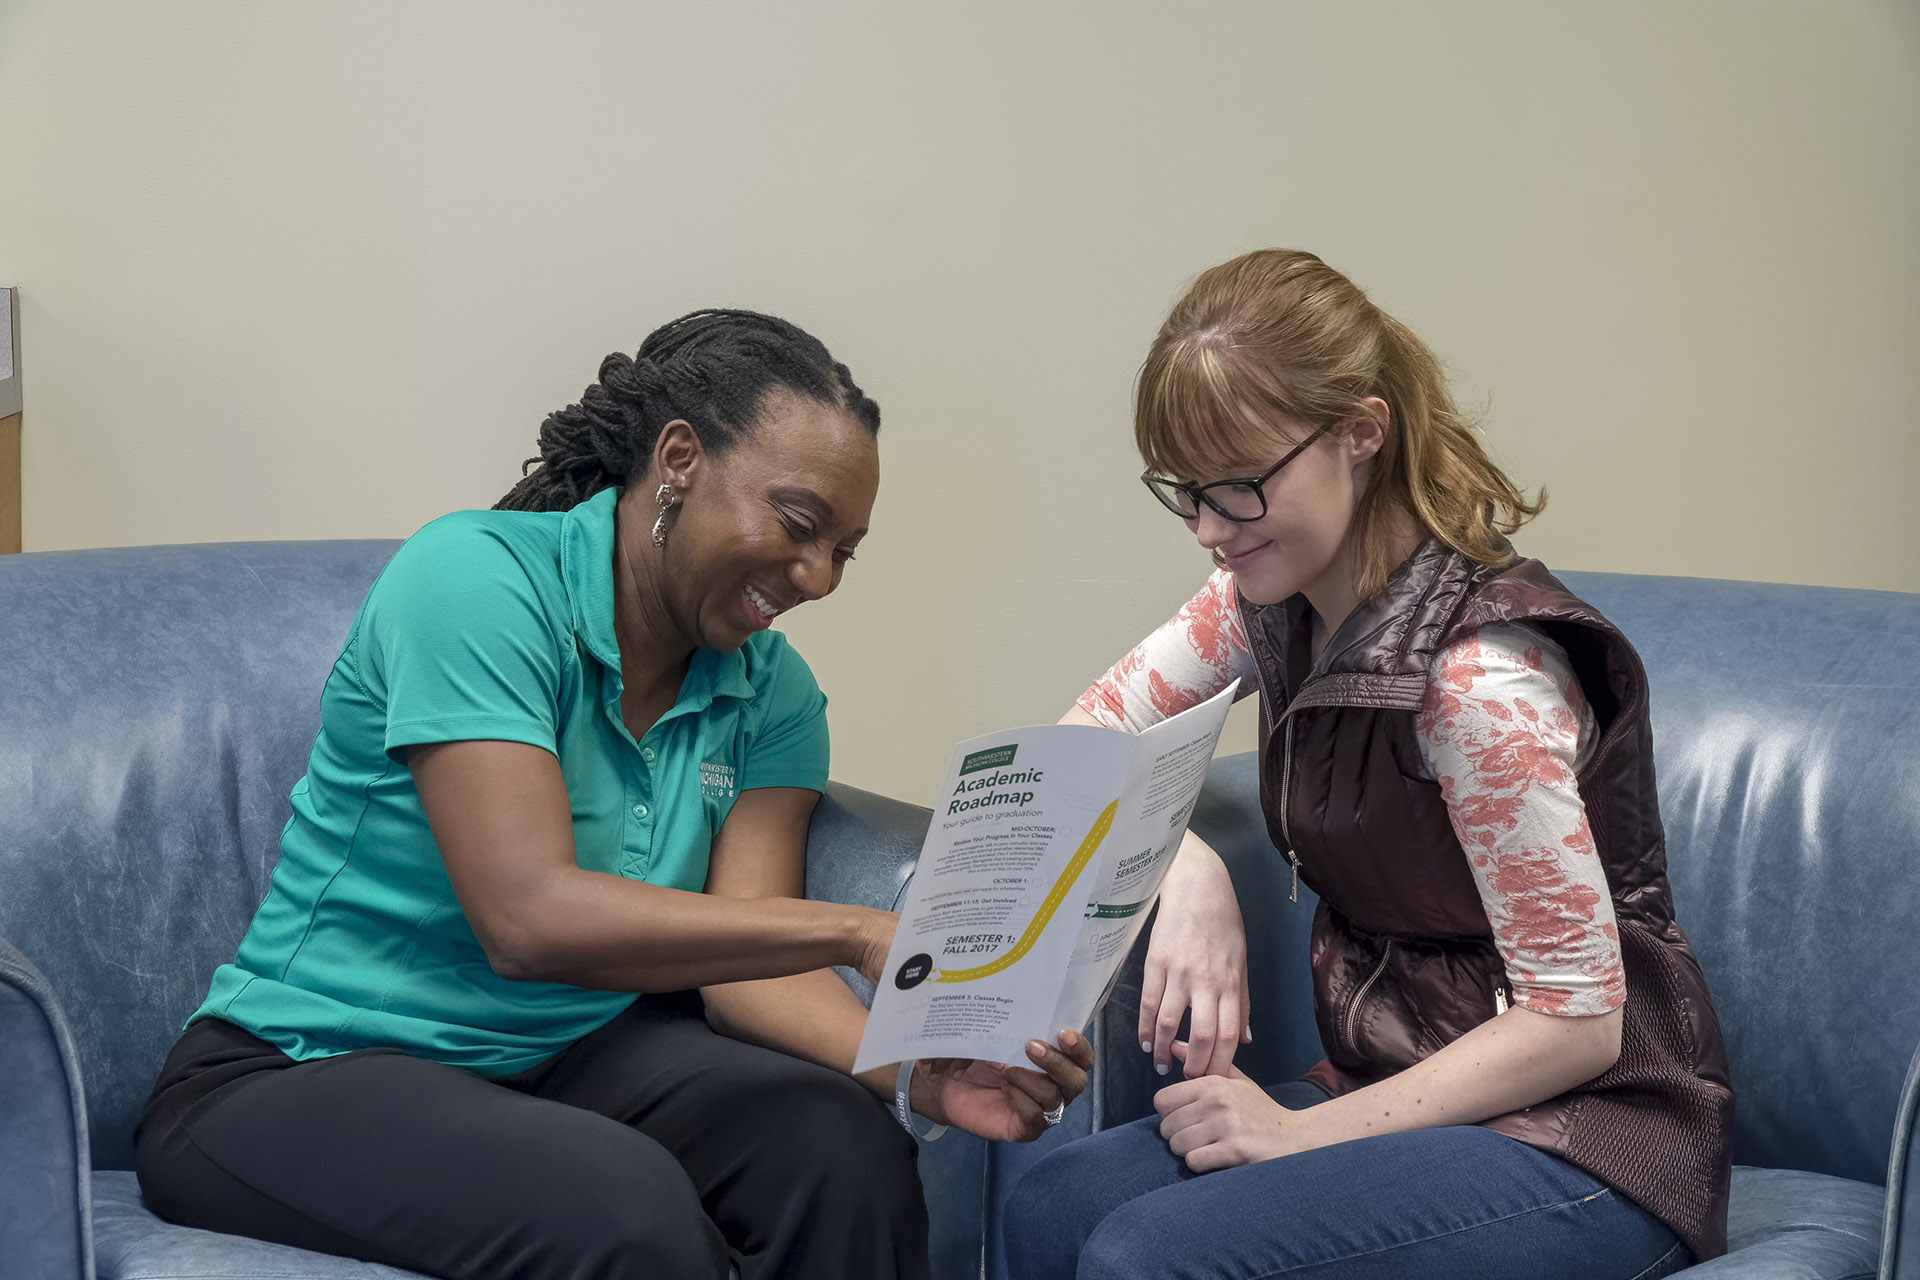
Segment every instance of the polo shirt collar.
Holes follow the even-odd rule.
[[[561,576],[569,600],[572,628],[592,656],[610,671],[619,672],[619,648],[614,626],[613,562],[615,538],[615,510],[620,490],[609,487],[566,512],[563,518]],[[705,648],[695,651],[675,711],[703,711],[717,696],[750,700],[754,695],[744,646],[725,653]]]
[[[619,489],[610,486],[564,513],[561,543],[561,576],[570,604],[572,629],[593,656],[610,670],[619,671],[619,648],[614,626],[613,560],[615,540],[615,507],[619,497]]]
[[[723,654],[712,650],[701,650],[705,654],[712,654],[717,660],[711,670],[709,684],[712,697],[730,697],[746,700],[754,698],[755,690],[749,678],[745,645]]]

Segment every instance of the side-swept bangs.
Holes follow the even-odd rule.
[[[1300,429],[1303,415],[1283,379],[1252,354],[1221,333],[1198,333],[1155,344],[1142,367],[1136,390],[1135,435],[1137,448],[1148,469],[1171,478],[1195,480],[1249,467],[1264,469],[1279,449],[1303,439],[1318,423]]]

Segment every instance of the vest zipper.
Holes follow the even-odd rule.
[[[1494,989],[1494,1000],[1497,1017],[1503,1015],[1509,1010],[1510,1006],[1505,986],[1496,982]]]
[[[1280,794],[1279,816],[1282,833],[1288,847],[1285,856],[1291,868],[1290,902],[1298,903],[1298,895],[1300,862],[1293,845],[1288,817],[1290,805],[1290,779],[1293,742],[1293,722],[1290,717],[1285,720],[1283,748],[1283,763]]]
[[[1350,1001],[1344,1022],[1345,1037],[1349,1050],[1358,1057],[1358,1050],[1355,1038],[1355,1023],[1360,1006],[1373,987],[1385,972],[1393,947],[1393,940],[1388,939],[1376,968],[1354,995]]]

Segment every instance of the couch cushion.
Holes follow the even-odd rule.
[[[237,1236],[173,1225],[154,1216],[142,1204],[134,1172],[106,1171],[93,1175],[93,1211],[98,1280],[421,1280],[420,1274],[383,1265],[336,1257]]]
[[[135,1174],[130,1171],[105,1171],[93,1175],[93,1208],[97,1280],[426,1280],[421,1273],[258,1241],[249,1238],[173,1225],[154,1216],[142,1203]],[[738,1270],[730,1266],[727,1280],[738,1280]]]
[[[1884,1194],[1883,1187],[1815,1173],[1741,1166],[1734,1169],[1729,1216],[1729,1254],[1676,1274],[1691,1280],[1870,1280],[1878,1274]]]

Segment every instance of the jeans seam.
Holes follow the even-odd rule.
[[[1525,1217],[1537,1213],[1567,1208],[1588,1202],[1607,1192],[1603,1188],[1602,1192],[1537,1206],[1497,1217],[1492,1217],[1465,1227],[1434,1233],[1420,1238],[1393,1243],[1376,1248],[1342,1255],[1337,1258],[1304,1262],[1276,1270],[1261,1272],[1247,1280],[1268,1280],[1336,1262],[1342,1262],[1379,1255]]]
[[[1684,1242],[1676,1240],[1674,1244],[1650,1265],[1629,1279],[1632,1280],[1647,1280],[1651,1277],[1664,1274],[1660,1269],[1665,1266],[1675,1258],[1676,1253],[1685,1247]]]

